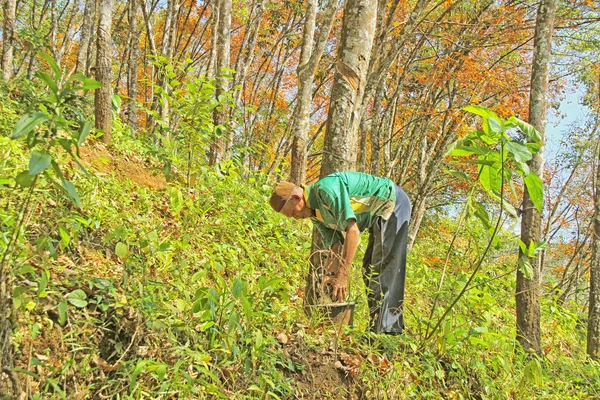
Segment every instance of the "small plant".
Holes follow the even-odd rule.
[[[46,97],[33,105],[31,109],[17,122],[12,134],[12,139],[17,140],[25,139],[25,145],[30,154],[27,169],[16,175],[14,189],[19,197],[16,207],[16,214],[7,219],[5,225],[9,227],[10,234],[0,243],[2,252],[0,263],[0,350],[2,357],[0,361],[0,369],[10,377],[14,393],[18,393],[17,381],[12,370],[12,354],[8,338],[12,332],[13,312],[13,281],[16,264],[13,258],[19,239],[23,234],[31,209],[31,201],[35,189],[50,183],[71,199],[77,207],[81,207],[80,199],[72,182],[66,178],[61,169],[60,164],[65,152],[78,164],[79,147],[91,132],[92,123],[86,120],[83,108],[85,94],[89,91],[100,87],[100,83],[81,74],[65,76],[56,62],[49,56],[42,53],[41,57],[50,65],[51,72],[37,71],[35,76],[46,84],[48,90]],[[38,297],[42,294],[48,282],[49,273],[43,272],[38,283]],[[67,240],[65,232],[59,232],[64,244]]]
[[[501,226],[504,211],[517,218],[517,211],[507,200],[505,189],[507,184],[516,198],[518,198],[514,184],[514,176],[522,176],[526,187],[536,208],[541,211],[543,203],[543,189],[541,179],[529,170],[527,163],[540,148],[541,136],[532,126],[514,116],[504,120],[491,110],[481,106],[467,106],[464,110],[479,116],[483,119],[481,130],[476,130],[455,142],[445,155],[449,157],[469,157],[454,164],[477,165],[477,173],[475,181],[463,171],[452,170],[447,171],[452,175],[466,181],[472,185],[459,226],[471,217],[475,217],[489,234],[489,240],[483,252],[479,254],[473,270],[462,289],[434,325],[427,324],[425,339],[430,339],[440,329],[445,318],[468,289],[475,276],[480,269],[491,247],[500,247],[497,235]],[[494,201],[500,203],[500,208],[494,224],[484,203],[478,200],[478,187]],[[540,244],[530,243],[525,254],[534,253],[542,247]],[[439,292],[431,309],[430,319],[436,308]],[[520,266],[526,274],[528,262],[520,262]],[[448,250],[445,266],[453,247],[454,239]],[[441,289],[445,275],[442,273],[439,289]]]

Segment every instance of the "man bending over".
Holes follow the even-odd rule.
[[[270,199],[271,208],[287,217],[298,219],[310,218],[321,233],[324,245],[330,250],[327,262],[327,271],[322,283],[323,287],[330,285],[332,289],[332,300],[342,302],[348,293],[348,274],[357,249],[361,232],[369,229],[369,241],[363,260],[363,276],[367,290],[370,313],[370,329],[376,332],[389,333],[401,333],[404,327],[403,316],[403,305],[405,282],[408,227],[411,210],[410,200],[401,188],[388,179],[357,172],[339,172],[327,176],[312,185],[297,186],[289,182],[281,182],[275,188]],[[341,260],[338,256],[341,245]]]

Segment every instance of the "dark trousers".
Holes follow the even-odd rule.
[[[403,306],[405,285],[408,232],[409,221],[411,213],[411,204],[409,198],[401,188],[396,186],[396,205],[393,213],[387,221],[379,217],[370,229],[369,241],[363,260],[364,279],[367,289],[368,303],[370,311],[370,329],[375,332],[388,333],[401,333],[404,327],[403,314]]]

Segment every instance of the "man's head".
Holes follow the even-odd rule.
[[[304,189],[290,182],[280,182],[274,189],[269,201],[270,205],[275,211],[280,213],[287,217],[298,219],[308,218],[312,215],[312,211],[306,204],[304,197]]]

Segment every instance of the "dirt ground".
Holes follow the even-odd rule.
[[[94,147],[86,146],[80,148],[81,159],[84,165],[91,168],[93,173],[99,176],[106,174],[113,174],[118,179],[129,179],[141,185],[157,190],[164,190],[167,184],[166,180],[162,173],[152,166],[147,164],[143,160],[131,157],[113,157],[104,145],[95,142]]]

